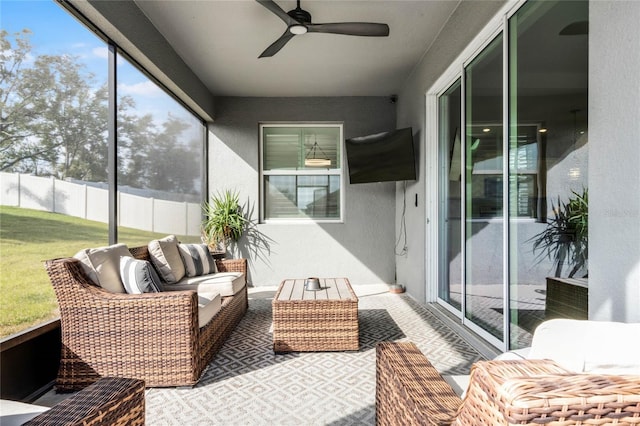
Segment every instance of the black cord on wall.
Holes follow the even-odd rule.
[[[403,183],[403,205],[399,233],[398,238],[396,242],[395,249],[395,254],[399,256],[405,256],[408,250],[407,245],[406,213],[406,188],[407,184],[405,180]],[[402,247],[399,252],[398,248],[401,242],[402,239]]]

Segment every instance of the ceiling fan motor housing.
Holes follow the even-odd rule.
[[[296,8],[286,13],[298,22],[307,24],[311,23],[311,14],[304,10],[299,7]]]

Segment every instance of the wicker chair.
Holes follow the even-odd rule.
[[[143,381],[135,379],[104,377],[93,384],[50,408],[3,400],[3,409],[0,415],[0,425],[14,425],[22,424],[31,426],[50,425],[145,425],[145,387]]]
[[[640,376],[625,376],[572,373],[550,360],[522,360],[482,361],[474,364],[465,398],[461,400],[413,343],[384,342],[377,345],[376,414],[376,424],[381,425],[527,425],[532,426],[542,424],[555,426],[574,425],[640,425]]]
[[[623,376],[570,372],[551,360],[530,360],[492,361],[477,362],[472,368],[469,389],[452,425],[461,426],[475,424],[510,425],[524,425],[533,426],[542,424],[554,426],[577,425],[640,425],[640,376],[627,375]]]
[[[203,327],[198,327],[198,302],[196,291],[174,291],[139,294],[114,294],[92,284],[80,266],[76,258],[46,260],[45,265],[56,294],[60,309],[62,340],[61,358],[56,384],[56,391],[63,392],[79,390],[93,383],[103,376],[130,377],[144,380],[147,387],[195,386],[206,367],[248,309],[247,286],[232,297],[223,297],[221,310]],[[236,271],[246,273],[247,259],[221,259],[216,261],[219,272]],[[135,258],[149,260],[147,247],[130,248]]]

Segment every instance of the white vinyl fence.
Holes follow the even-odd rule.
[[[53,212],[100,222],[108,223],[108,190],[84,184],[72,183],[49,177],[39,177],[26,174],[17,174],[0,172],[0,205],[20,207]],[[179,202],[118,192],[118,225],[141,230],[169,234],[196,236],[200,235],[201,207],[198,203]]]

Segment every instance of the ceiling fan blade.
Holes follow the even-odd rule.
[[[346,22],[342,23],[307,24],[306,25],[309,32],[324,33],[328,33],[359,36],[369,36],[380,37],[389,35],[389,29],[388,24],[356,22]]]
[[[266,57],[270,57],[274,55],[281,49],[285,46],[288,41],[292,39],[295,35],[287,29],[282,35],[282,36],[269,46],[259,57],[260,58]]]
[[[289,26],[296,24],[300,24],[290,16],[272,0],[255,0],[257,1],[266,8],[276,15],[281,19]]]
[[[588,34],[589,26],[589,21],[578,21],[570,24],[565,27],[560,31],[559,35],[584,35]]]

